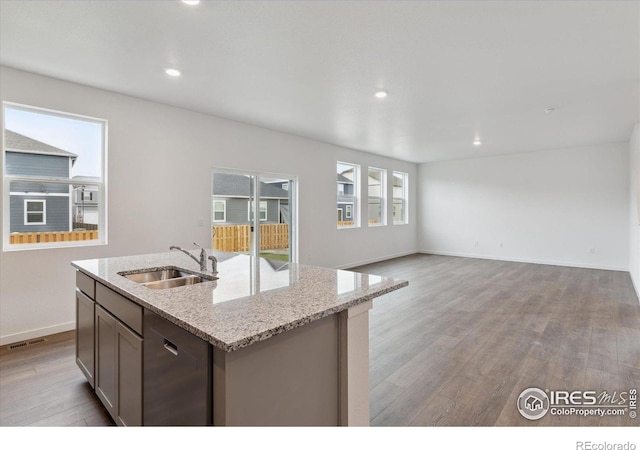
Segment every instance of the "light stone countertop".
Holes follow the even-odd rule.
[[[218,258],[218,280],[179,287],[155,290],[121,276],[118,272],[123,272],[154,268],[176,267],[199,273],[198,264],[186,255],[177,251],[155,254],[73,261],[72,266],[136,303],[154,312],[225,351],[234,351],[283,332],[336,313],[408,285],[407,281],[341,270],[298,264],[286,264],[261,258],[257,260],[244,254],[209,251]],[[199,251],[193,250],[196,257]]]

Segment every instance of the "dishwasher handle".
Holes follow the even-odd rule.
[[[178,347],[170,341],[166,339],[164,339],[164,343],[163,347],[168,351],[173,354],[173,355],[178,356]]]

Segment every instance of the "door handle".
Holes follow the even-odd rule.
[[[178,349],[176,345],[166,339],[165,338],[163,347],[168,351],[173,354],[173,355],[178,356]]]

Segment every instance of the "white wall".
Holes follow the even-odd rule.
[[[209,227],[198,227],[198,218],[210,218],[210,188],[212,167],[222,167],[293,174],[299,176],[300,219],[299,224],[299,262],[324,266],[343,267],[415,252],[417,248],[416,191],[417,165],[373,155],[295,136],[79,85],[2,67],[0,71],[0,92],[2,100],[107,119],[109,128],[108,171],[109,195],[108,210],[109,242],[107,246],[3,252],[0,259],[0,345],[74,328],[74,272],[69,263],[73,260],[166,251],[171,243],[192,248],[191,241],[209,242]],[[410,225],[336,230],[336,164],[338,160],[382,168],[407,172],[410,178]]]
[[[491,157],[423,164],[419,168],[419,247],[422,252],[619,270],[628,270],[629,260],[629,146],[623,143]]]
[[[629,144],[630,158],[630,211],[629,234],[630,247],[629,264],[629,269],[634,286],[638,297],[640,297],[640,227],[639,223],[640,207],[640,123],[635,125]]]

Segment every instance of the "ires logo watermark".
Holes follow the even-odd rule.
[[[638,400],[636,388],[620,392],[614,390],[611,394],[607,391],[587,391],[577,390],[573,391],[557,390],[542,390],[538,388],[527,388],[518,396],[517,407],[521,415],[530,420],[539,420],[548,413],[558,416],[576,415],[583,416],[621,416],[628,415],[632,420],[637,417],[637,406]]]

